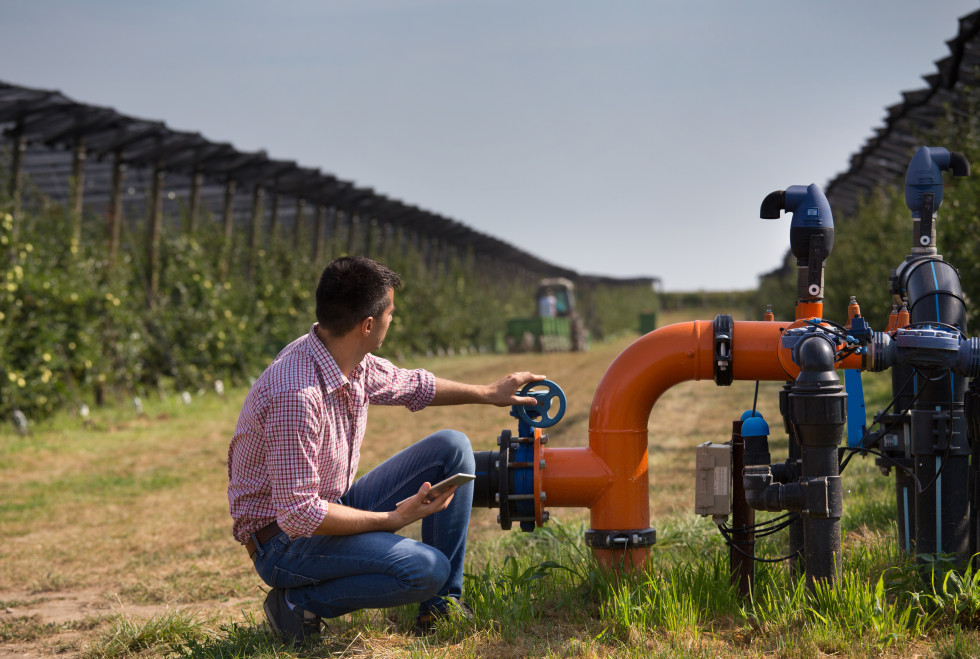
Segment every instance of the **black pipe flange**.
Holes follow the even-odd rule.
[[[498,502],[499,510],[498,521],[502,530],[510,530],[512,526],[510,505],[509,504],[510,458],[512,435],[510,429],[504,429],[498,437],[499,454],[498,473]]]

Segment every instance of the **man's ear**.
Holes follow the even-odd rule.
[[[359,328],[362,336],[367,336],[373,331],[374,318],[370,316],[361,321]]]

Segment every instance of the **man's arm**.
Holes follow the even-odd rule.
[[[485,385],[466,384],[436,377],[435,383],[435,395],[430,405],[488,404],[502,407],[514,405],[537,405],[537,399],[527,396],[519,396],[515,393],[527,384],[544,380],[546,376],[533,374],[529,372],[515,372],[493,383]]]
[[[429,502],[424,502],[426,497],[415,496],[407,500],[391,512],[377,512],[358,509],[335,503],[329,503],[326,515],[314,533],[318,535],[349,535],[381,531],[393,533],[418,520],[445,509],[451,501],[456,488],[454,486]],[[418,494],[424,495],[432,485],[425,483],[420,488]]]

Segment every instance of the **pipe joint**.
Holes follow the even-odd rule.
[[[868,371],[879,372],[897,365],[908,364],[924,368],[934,367],[947,368],[960,375],[971,378],[980,376],[980,338],[976,337],[964,338],[956,331],[943,328],[925,327],[895,329],[894,338],[886,333],[876,332],[869,348],[867,358]]]
[[[794,385],[794,391],[822,389],[839,385],[839,379],[835,372],[836,350],[836,343],[833,338],[818,328],[810,328],[817,331],[808,331],[793,348],[793,360],[801,369]]]
[[[765,511],[782,511],[778,498],[779,484],[774,484],[768,464],[764,466],[746,466],[743,473],[743,485],[745,493],[745,500],[752,509]]]
[[[833,519],[840,519],[843,511],[843,490],[841,476],[824,476],[806,479],[800,483],[804,496],[804,506],[800,512],[810,518]]]
[[[798,460],[788,460],[782,463],[775,463],[770,466],[773,481],[777,483],[787,483],[795,481],[800,477],[800,461]]]
[[[797,482],[785,484],[775,483],[768,468],[754,467],[746,468],[743,478],[746,501],[750,507],[756,510],[773,512],[790,511],[799,511],[803,509],[805,502],[805,492],[801,483]]]

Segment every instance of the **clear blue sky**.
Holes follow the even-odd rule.
[[[661,277],[667,290],[753,288],[759,274],[778,266],[788,246],[789,223],[758,220],[759,205],[768,192],[792,185],[830,182],[883,123],[886,107],[901,102],[901,91],[923,88],[958,31],[958,18],[980,8],[978,0],[757,0],[634,0],[630,1],[528,0],[281,0],[167,0],[2,0],[0,15],[0,81],[61,91],[77,101],[106,106],[251,151],[265,148],[272,158],[294,160],[446,216],[520,246],[546,260],[588,274]]]

